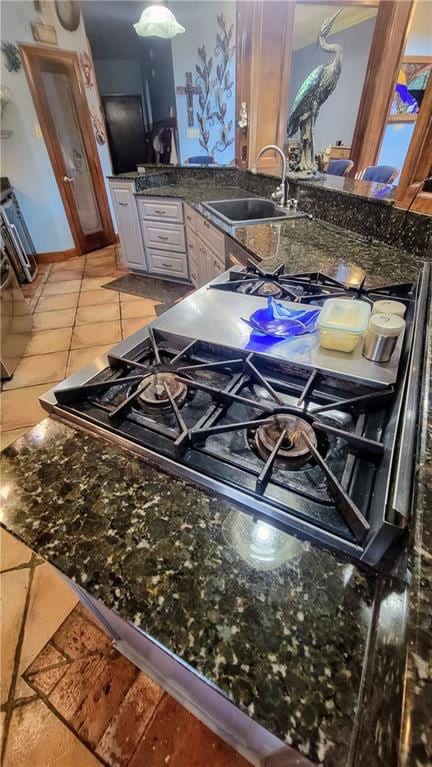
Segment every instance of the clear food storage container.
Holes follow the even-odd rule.
[[[317,323],[320,346],[327,349],[348,353],[354,350],[360,338],[364,336],[368,326],[371,310],[370,305],[364,301],[349,299],[334,299],[328,298],[320,313]]]

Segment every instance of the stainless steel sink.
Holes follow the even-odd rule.
[[[202,203],[209,211],[230,225],[243,225],[254,224],[269,221],[277,221],[296,216],[298,213],[278,207],[270,200],[262,198],[244,198],[240,199],[213,201]]]

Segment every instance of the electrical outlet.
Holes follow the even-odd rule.
[[[200,134],[199,128],[187,128],[187,138],[190,139],[195,139],[199,138]]]
[[[43,138],[41,129],[39,124],[35,124],[34,129],[34,133],[36,138],[41,139]]]

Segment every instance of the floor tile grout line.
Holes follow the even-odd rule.
[[[161,705],[165,697],[170,697],[169,693],[165,689],[161,688],[162,692],[152,713],[142,733],[140,738],[139,738],[125,767],[127,767],[133,760],[139,746],[143,740],[150,727],[153,723],[155,719]]]
[[[37,555],[33,553],[30,560],[28,586],[22,616],[20,629],[15,649],[13,668],[6,704],[4,728],[2,743],[1,748],[0,764],[4,763],[10,724],[13,709],[12,705],[17,681],[19,666],[24,638],[25,629],[29,607],[32,588],[34,575],[36,568],[36,563],[38,559]]]
[[[28,569],[31,567],[31,563],[33,554],[33,552],[29,560],[25,563],[8,568],[0,571],[0,576],[18,570]],[[44,560],[38,559],[35,563],[35,567],[44,564]],[[1,528],[7,531],[6,528]],[[17,538],[13,540],[18,540]]]
[[[53,705],[46,694],[41,691],[37,690],[33,684],[26,682],[35,692],[35,697],[31,700],[40,700],[48,709],[67,729],[92,755],[99,762],[106,767],[114,767],[99,756],[94,750],[82,737],[79,732],[72,728],[72,726]],[[50,691],[51,694],[60,680],[58,680]],[[0,764],[2,764],[4,758],[2,752],[2,760]]]

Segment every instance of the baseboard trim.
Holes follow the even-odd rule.
[[[71,249],[60,251],[55,251],[39,253],[37,255],[37,260],[39,264],[44,264],[58,262],[67,260],[75,257],[80,254],[78,254],[76,248],[71,248]]]

